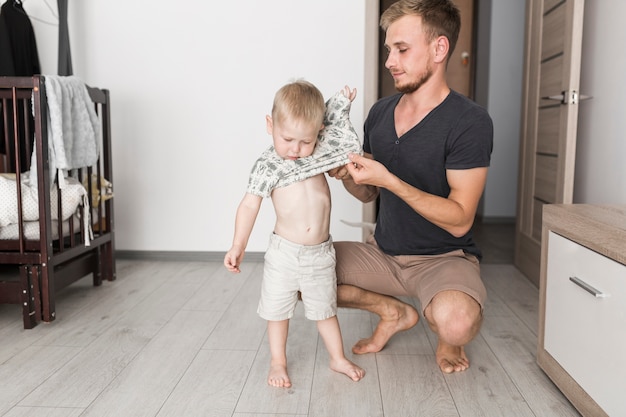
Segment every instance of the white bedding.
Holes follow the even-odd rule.
[[[0,227],[0,240],[15,240],[19,239],[19,231],[18,224],[12,224],[4,227]],[[39,221],[31,221],[29,222],[24,222],[24,237],[29,240],[39,240]],[[53,239],[58,239],[58,221],[54,219],[51,223],[52,235]],[[74,222],[74,231],[80,231],[80,221],[77,216],[72,216],[70,220]],[[63,222],[63,235],[68,237],[69,231],[69,220]],[[86,245],[88,245],[89,240],[86,238]]]
[[[51,205],[51,218],[54,224],[52,227],[55,234],[57,230],[56,224],[59,219],[65,222],[74,215],[81,204],[85,206],[85,224],[89,230],[90,225],[89,218],[89,199],[85,187],[75,179],[67,177],[65,188],[61,191],[62,199],[62,212],[60,217],[58,211],[58,194],[56,186],[52,186],[50,195]],[[15,174],[0,174],[0,239],[18,239],[18,232],[17,187]],[[21,175],[22,210],[26,237],[30,239],[37,239],[39,235],[39,212],[37,187],[30,183],[30,173],[26,172]],[[88,243],[88,236],[85,243]]]

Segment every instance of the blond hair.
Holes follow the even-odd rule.
[[[302,122],[314,124],[321,126],[323,122],[325,111],[325,102],[322,94],[319,89],[309,82],[304,80],[296,80],[285,85],[278,90],[275,96],[272,109],[272,118],[277,124],[289,117]]]
[[[448,57],[452,54],[458,39],[461,24],[460,11],[451,0],[400,0],[385,10],[381,16],[380,23],[381,28],[386,32],[390,25],[402,17],[408,15],[415,15],[421,17],[429,42],[440,36],[446,36],[449,42],[449,48]]]

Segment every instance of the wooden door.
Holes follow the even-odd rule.
[[[521,131],[520,164],[516,226],[515,265],[538,287],[541,253],[541,216],[543,205],[551,203],[572,203],[578,110],[584,0],[527,0],[527,25]]]
[[[454,3],[459,9],[461,16],[461,26],[458,40],[455,49],[449,59],[447,70],[447,81],[450,88],[468,97],[473,98],[474,91],[474,75],[475,59],[474,24],[474,0],[455,0]]]

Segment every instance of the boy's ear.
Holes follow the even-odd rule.
[[[273,131],[273,121],[271,117],[272,116],[266,115],[266,129],[268,134],[272,135]]]

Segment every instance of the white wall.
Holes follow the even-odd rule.
[[[619,45],[622,39],[626,39],[626,26],[622,23],[626,12],[626,3],[622,0],[607,0],[599,1],[587,0],[585,6],[580,93],[594,97],[579,104],[579,117],[574,196],[574,203],[607,204],[626,204],[626,107],[623,100],[626,95],[626,57]]]
[[[361,133],[365,111],[365,60],[374,57],[366,49],[367,7],[377,11],[377,1],[325,0],[310,2],[241,0],[237,2],[173,1],[132,1],[91,0],[69,2],[69,23],[74,73],[89,84],[109,88],[111,92],[117,249],[123,250],[172,251],[225,251],[230,247],[236,208],[244,193],[250,168],[258,156],[272,141],[265,131],[265,115],[270,112],[275,90],[294,77],[301,77],[315,83],[327,98],[348,83],[359,91],[350,113],[357,132]],[[347,193],[336,180],[330,179],[333,202],[331,232],[335,240],[360,240],[362,231],[341,224],[339,219],[360,220],[362,205]],[[56,73],[56,34],[33,19],[41,54],[42,73]],[[264,251],[274,218],[271,201],[264,202],[247,251]],[[49,12],[43,2],[27,1],[25,5],[30,15],[42,16]],[[367,67],[376,68],[373,60]],[[376,43],[369,45],[376,52]]]
[[[521,17],[525,16],[525,2],[517,0],[495,0],[497,1],[481,2],[478,7],[486,10],[489,16],[479,15],[479,19],[490,18],[488,39],[479,39],[484,43],[478,48],[484,48],[488,42],[488,62],[480,64],[479,68],[488,73],[488,83],[477,97],[483,97],[487,101],[483,103],[492,117],[494,128],[494,143],[490,167],[482,205],[482,215],[487,221],[492,220],[513,219],[516,213],[519,140],[524,54],[523,56],[525,23]],[[478,31],[484,30],[479,22]]]
[[[235,209],[244,191],[248,171],[256,156],[270,141],[264,130],[263,117],[269,111],[274,91],[291,77],[302,76],[317,84],[327,97],[346,83],[360,89],[350,115],[359,133],[374,91],[376,43],[371,34],[376,33],[377,1],[325,0],[297,3],[289,0],[224,2],[218,4],[196,0],[178,3],[155,0],[150,2],[94,1],[70,1],[69,16],[75,74],[91,84],[110,88],[113,102],[114,161],[118,250],[225,251],[230,244]],[[618,19],[626,14],[626,3],[620,0],[586,1],[581,92],[595,98],[580,104],[574,202],[626,204],[625,120],[622,102],[626,88],[626,58],[614,45],[626,36],[626,29]],[[494,119],[495,144],[482,213],[487,218],[515,217],[523,47],[524,2],[516,0],[479,0],[479,7],[487,8],[489,30],[480,29],[488,35],[488,53],[478,53],[479,78],[488,75],[476,97],[481,97]],[[361,206],[331,180],[333,199],[332,233],[336,239],[360,240],[360,231],[343,226],[338,219],[361,219]],[[44,72],[56,73],[56,28],[33,20]],[[273,220],[270,202],[265,203],[248,250],[264,251]],[[30,15],[54,20],[43,0],[24,2]]]

